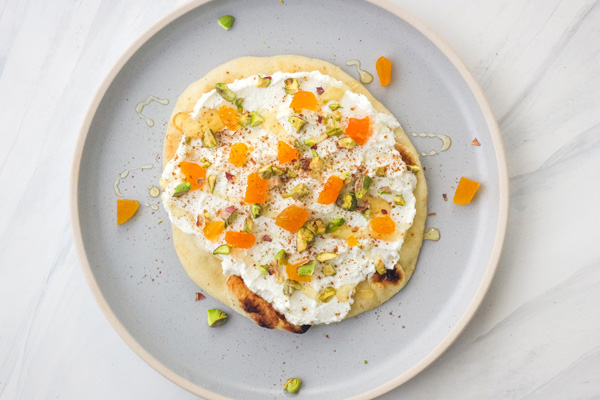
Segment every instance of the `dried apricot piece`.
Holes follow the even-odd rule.
[[[292,233],[296,233],[305,223],[308,219],[310,215],[308,211],[301,207],[295,205],[291,205],[278,214],[275,221],[276,225]]]
[[[247,182],[247,186],[244,200],[248,203],[260,204],[264,204],[266,196],[268,180],[260,178],[260,176],[256,173],[251,173],[248,177]]]
[[[135,200],[117,199],[117,225],[122,224],[131,218],[135,214],[139,207],[139,201]]]
[[[287,264],[286,267],[286,272],[288,276],[289,279],[292,280],[302,282],[311,282],[311,276],[302,276],[298,275],[298,270],[297,272],[298,267],[303,265],[307,263],[308,261],[309,260],[305,260],[295,264]]]
[[[368,141],[372,134],[370,127],[370,120],[368,116],[362,119],[352,118],[349,119],[348,125],[345,131],[345,134],[353,139],[358,145],[362,146]]]
[[[462,176],[458,185],[453,199],[453,203],[460,205],[464,205],[469,204],[480,186],[480,183],[469,179]]]
[[[278,141],[278,161],[280,165],[299,159],[299,153],[297,149],[289,145],[283,141]]]
[[[344,180],[343,180],[337,176],[330,176],[326,182],[323,189],[319,195],[317,203],[326,205],[331,204],[335,202],[338,196],[340,191],[344,184]]]
[[[200,188],[204,186],[204,181],[206,177],[206,170],[198,164],[190,162],[181,162],[179,165],[180,168],[185,177],[185,180],[191,184],[190,190],[195,190]]]
[[[226,231],[225,236],[225,241],[230,245],[237,248],[248,249],[254,245],[255,241],[255,236],[251,233],[232,231]]]
[[[382,216],[374,217],[370,222],[371,229],[375,232],[382,235],[391,234],[395,232],[395,223],[391,217],[386,215]]]
[[[376,68],[377,72],[380,82],[380,87],[384,87],[390,84],[391,79],[391,75],[392,65],[390,60],[383,56],[381,56],[376,62]]]
[[[231,146],[230,151],[229,158],[229,162],[234,165],[240,167],[244,165],[246,161],[247,155],[249,148],[245,143],[236,143]]]
[[[232,131],[236,131],[239,127],[238,122],[238,117],[236,111],[232,108],[226,105],[222,105],[218,111],[220,119],[227,128]]]
[[[224,221],[211,221],[206,223],[204,229],[203,227],[203,232],[206,238],[207,239],[213,242],[216,241],[223,231],[224,229]]]
[[[315,95],[311,92],[305,91],[299,90],[301,91],[296,92],[289,107],[297,110],[306,109],[314,111],[318,111],[319,105]]]
[[[354,236],[352,235],[347,238],[347,240],[348,246],[351,247],[357,246],[358,244],[357,238]]]

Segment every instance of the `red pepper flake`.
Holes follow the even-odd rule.
[[[321,124],[323,120],[322,116],[320,115],[318,115],[317,118],[318,123],[319,123]]]
[[[272,238],[268,235],[264,235],[262,238],[263,241],[266,242],[272,242]]]
[[[477,146],[481,146],[480,142],[476,139],[478,138],[474,138],[471,143],[471,145]]]
[[[225,172],[226,176],[226,179],[231,182],[233,180],[234,176],[235,175],[230,174],[229,172]]]
[[[314,145],[310,147],[312,150],[317,150],[317,144]]]
[[[387,215],[388,213],[388,211],[384,209],[381,210],[382,214]]]
[[[317,87],[316,90],[318,95],[322,95],[324,93],[324,89],[321,87]]]
[[[448,201],[447,195],[444,193],[442,194],[444,201]]]
[[[199,292],[196,292],[195,295],[195,301],[200,301],[205,299],[206,297],[205,295]]]
[[[429,213],[428,216],[434,216],[438,214],[435,213]]]
[[[302,158],[301,157],[300,162],[301,169],[306,170],[308,170],[310,165],[311,159],[307,158]]]

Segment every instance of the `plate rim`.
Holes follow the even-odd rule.
[[[439,49],[459,73],[473,95],[481,111],[489,131],[497,162],[499,193],[498,226],[487,266],[475,293],[461,316],[449,332],[430,352],[408,369],[393,379],[366,392],[350,397],[355,400],[369,399],[380,396],[402,385],[424,370],[446,351],[460,335],[472,319],[488,291],[498,266],[507,228],[509,204],[509,184],[506,160],[501,132],[495,117],[481,87],[466,65],[454,50],[437,33],[418,17],[390,0],[365,0],[391,13],[411,26],[423,35]],[[174,20],[199,7],[214,0],[192,0],[173,9],[150,26],[133,41],[119,57],[97,88],[89,105],[78,133],[71,166],[70,192],[69,194],[71,225],[74,243],[83,274],[96,302],[112,327],[125,343],[145,362],[164,377],[191,393],[211,399],[230,399],[196,384],[177,374],[158,360],[136,340],[120,321],[109,305],[95,279],[84,247],[79,215],[78,195],[79,189],[79,175],[84,146],[94,117],[101,102],[114,79],[131,57],[149,40],[157,33]]]

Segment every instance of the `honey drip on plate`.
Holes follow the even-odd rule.
[[[358,60],[354,59],[352,60],[348,60],[346,64],[346,65],[351,66],[353,65],[356,66],[357,71],[359,75],[360,82],[364,84],[368,84],[372,82],[374,78],[373,79],[373,75],[366,71],[361,69],[361,62]]]
[[[136,112],[140,117],[140,118],[144,119],[146,123],[149,127],[153,127],[154,126],[154,122],[153,120],[148,118],[142,114],[144,107],[148,105],[153,101],[157,102],[160,104],[164,105],[168,105],[170,100],[166,99],[161,99],[155,96],[147,96],[149,97],[145,100],[140,102],[136,105]]]
[[[425,239],[423,240],[439,241],[441,236],[439,230],[436,228],[430,228],[429,230],[425,232],[423,238]]]
[[[159,206],[158,204],[154,204],[144,203],[144,206],[147,207],[151,208],[152,210],[157,211],[159,210]]]
[[[448,150],[452,146],[452,141],[450,137],[446,135],[427,133],[412,133],[412,137],[433,138],[439,138],[442,142],[442,147],[438,150],[432,150],[429,152],[421,152],[420,155],[423,156],[430,156],[435,155]]]
[[[121,191],[119,186],[122,181],[122,179],[124,179],[128,176],[131,171],[136,170],[141,170],[150,169],[154,168],[154,165],[149,163],[149,164],[142,165],[142,166],[130,169],[127,169],[121,172],[114,182],[113,185],[114,192],[116,196],[120,197],[124,197],[123,193]],[[152,197],[156,197],[158,196],[154,196]]]

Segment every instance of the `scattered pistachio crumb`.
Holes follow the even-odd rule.
[[[368,360],[364,360],[364,364],[368,364]]]
[[[230,30],[235,20],[234,16],[226,15],[221,17],[217,20],[217,21],[220,26],[226,30]]]

